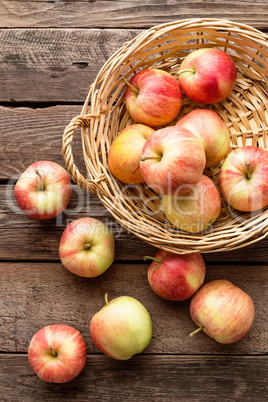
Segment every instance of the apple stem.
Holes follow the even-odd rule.
[[[203,330],[204,328],[205,327],[201,326],[194,331],[189,334],[189,337],[192,337]]]
[[[177,72],[178,75],[179,73],[179,75],[186,72],[191,72],[195,74],[196,72],[196,70],[192,69],[184,69]]]
[[[130,89],[134,91],[134,92],[138,94],[139,92],[139,90],[131,84],[128,82],[130,81],[128,81],[123,77],[122,76],[123,81],[127,84],[125,85],[128,85]]]
[[[110,305],[109,304],[108,299],[108,293],[105,293],[105,297],[104,295],[106,306]]]
[[[155,159],[161,159],[161,156],[157,157],[153,156],[141,156],[140,161],[143,161]]]
[[[155,261],[155,262],[159,263],[163,262],[161,260],[154,257],[148,256],[144,256],[143,259],[144,261],[151,260]]]
[[[247,163],[245,164],[246,168],[246,176],[248,180],[251,178],[250,165],[250,163]]]
[[[85,245],[84,243],[84,248],[85,250],[89,250],[91,246],[90,243],[86,243]]]
[[[50,349],[51,353],[53,356],[57,356],[57,354],[54,350],[52,346],[50,346]]]
[[[41,184],[40,189],[42,191],[44,191],[44,182],[42,176],[37,168],[35,171],[35,173],[39,176]]]

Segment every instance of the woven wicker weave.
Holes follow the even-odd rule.
[[[154,27],[142,33],[119,49],[105,64],[90,87],[89,93],[80,116],[74,117],[66,128],[63,137],[63,148],[62,152],[68,171],[78,186],[96,193],[104,205],[121,225],[143,240],[158,248],[178,253],[200,252],[205,253],[223,251],[240,248],[258,241],[268,234],[268,209],[252,213],[240,213],[230,209],[222,199],[221,215],[208,231],[198,234],[186,233],[174,228],[167,220],[163,212],[161,199],[144,185],[126,186],[113,177],[108,168],[107,157],[111,144],[120,131],[133,122],[125,108],[124,101],[125,84],[121,77],[128,79],[136,72],[146,68],[161,68],[176,76],[181,61],[191,52],[199,48],[210,47],[217,47],[229,53],[236,64],[238,75],[235,87],[229,97],[221,103],[209,106],[195,103],[184,96],[183,106],[178,118],[195,108],[209,108],[217,112],[227,124],[230,130],[231,149],[244,145],[254,145],[267,149],[268,89],[268,36],[254,28],[233,22],[217,19],[194,19],[174,22]],[[81,126],[83,156],[88,174],[87,180],[80,172],[74,163],[71,145],[74,131]],[[218,185],[218,176],[220,164],[204,172]]]

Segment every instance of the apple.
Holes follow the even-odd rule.
[[[163,206],[164,212],[168,220],[176,227],[186,232],[195,233],[203,231],[212,225],[218,217],[221,211],[221,202],[219,193],[214,183],[209,177],[202,175],[200,181],[195,185],[193,185],[191,191],[183,195],[164,195],[163,200]]]
[[[68,173],[61,166],[54,162],[48,161],[38,161],[29,166],[22,174],[16,183],[14,191],[16,200],[19,207],[25,214],[34,219],[41,220],[51,219],[60,214],[67,206],[70,200],[72,192],[71,183]]]
[[[197,136],[201,141],[204,147],[206,156],[206,167],[212,167],[219,163],[227,154],[230,148],[230,133],[226,124],[216,112],[206,109],[195,109],[183,117],[177,122],[176,126],[182,127],[187,129]]]
[[[235,65],[231,57],[221,50],[214,48],[204,48],[191,52],[183,61],[180,66],[179,73],[179,82],[183,91],[187,97],[194,101],[201,103],[206,103],[210,104],[219,102],[228,97],[234,86],[237,74]]]
[[[232,207],[240,211],[255,211],[263,208],[268,205],[268,152],[262,149],[254,146],[244,146],[234,150],[228,155],[223,164],[220,172],[219,179],[220,187],[224,198],[228,203]]]
[[[162,250],[160,250],[155,257],[145,256],[143,260],[153,260],[148,270],[148,280],[151,287],[156,294],[165,299],[175,301],[181,301],[190,298],[198,289],[202,285],[204,281],[206,270],[204,261],[200,253],[180,255]]]
[[[28,349],[28,357],[30,365],[39,378],[47,382],[60,383],[64,383],[68,382],[77,376],[85,366],[86,360],[86,344],[80,332],[71,326],[60,324],[50,325],[42,328],[32,337]]]
[[[156,131],[149,137],[144,146],[142,152],[140,166],[140,172],[146,184],[159,194],[183,194],[191,190],[191,184],[196,184],[201,178],[205,165],[206,161],[204,148],[200,140],[190,131],[180,127],[170,126]]]
[[[116,178],[125,183],[132,184],[138,184],[144,182],[139,169],[140,163],[140,159],[143,147],[146,141],[155,130],[143,124],[135,124],[127,127],[117,136],[110,149],[108,156],[108,164],[111,172]]]
[[[192,320],[200,327],[189,335],[192,336],[202,330],[209,336],[219,343],[229,344],[237,341],[243,337],[250,329],[254,320],[254,305],[250,296],[232,283],[226,280],[215,280],[201,287],[193,297],[190,303],[190,313]]]
[[[125,105],[130,115],[137,123],[141,123],[153,127],[164,125],[173,121],[181,109],[182,103],[182,95],[179,83],[173,76],[164,70],[156,69],[145,69],[135,74],[129,82],[124,79],[125,82],[128,86],[125,93]]]
[[[131,358],[135,354],[140,353],[149,345],[152,335],[152,325],[150,316],[147,310],[139,301],[132,297],[127,296],[123,296],[116,298],[109,302],[106,293],[105,298],[106,305],[92,317],[90,324],[90,332],[93,342],[101,352],[112,358],[120,360],[126,360]]]
[[[114,248],[114,237],[107,225],[99,220],[93,218],[85,217],[76,220],[70,223],[63,232],[60,242],[59,249],[59,254],[61,262],[66,269],[75,274],[84,277],[94,277],[98,276],[107,270],[113,262],[115,253]]]

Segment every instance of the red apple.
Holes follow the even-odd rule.
[[[90,333],[93,341],[99,350],[111,358],[122,360],[126,360],[130,358],[135,354],[140,353],[148,346],[152,336],[152,325],[150,316],[147,310],[139,301],[132,297],[124,296],[116,298],[108,303],[107,294],[105,296],[106,305],[92,317],[90,324]]]
[[[203,175],[198,183],[192,186],[192,189],[187,194],[174,196],[172,195],[164,195],[163,200],[163,206],[167,219],[176,227],[184,231],[194,233],[203,231],[212,225],[219,216],[221,209],[221,202],[218,190],[212,180],[208,176]]]
[[[162,298],[174,301],[181,301],[190,298],[198,289],[202,285],[204,281],[206,270],[204,261],[201,255],[197,253],[191,254],[180,255],[162,250],[160,250],[155,257],[144,256],[144,260],[152,259],[153,261],[148,270],[148,277],[149,283],[154,292]]]
[[[111,147],[108,156],[108,165],[113,175],[122,182],[130,184],[136,184],[144,182],[139,169],[140,163],[140,159],[143,147],[146,141],[155,130],[143,124],[135,124],[125,128],[116,138]]]
[[[219,163],[226,155],[229,151],[230,145],[230,133],[226,123],[222,120],[218,114],[211,110],[205,109],[195,109],[183,117],[177,122],[176,126],[185,128],[197,136],[201,141],[204,147],[206,155],[206,167],[210,167]]]
[[[182,93],[178,81],[170,74],[165,71],[158,69],[145,69],[135,74],[129,82],[125,81],[128,85],[125,95],[125,101],[126,107],[131,117],[138,123],[142,123],[152,127],[164,125],[175,119],[181,108],[182,104]]]
[[[192,336],[196,333],[202,330],[209,336],[220,343],[229,344],[237,341],[243,337],[250,329],[254,320],[254,305],[250,296],[232,283],[226,280],[216,280],[201,287],[193,297],[190,304],[190,313],[193,321],[200,327],[189,336]]]
[[[179,82],[185,95],[194,101],[201,103],[206,103],[210,104],[219,102],[225,99],[231,92],[235,83],[237,74],[235,65],[231,57],[221,50],[214,48],[204,48],[192,52],[182,61],[179,71]]]
[[[101,274],[108,269],[114,260],[114,237],[107,225],[96,219],[87,217],[85,218],[81,218],[70,223],[66,228],[63,233],[60,241],[59,252],[60,259],[64,267],[73,273],[83,277],[95,277]]]
[[[84,367],[86,362],[86,345],[80,332],[76,329],[67,325],[57,324],[44,327],[37,332],[32,338],[28,348],[28,357],[30,365],[39,378],[47,382],[60,383],[65,383],[76,377]]]
[[[220,186],[223,196],[228,203],[234,208],[241,211],[255,211],[263,208],[268,205],[268,152],[262,149],[254,146],[245,146],[234,150],[228,155],[223,164],[219,176]]]
[[[205,165],[206,161],[204,148],[200,140],[193,134],[189,130],[179,127],[170,126],[156,131],[150,136],[143,147],[140,165],[140,172],[146,184],[159,194],[183,194],[189,191],[192,184],[196,184],[201,178]]]
[[[51,219],[60,214],[67,206],[70,200],[72,191],[70,178],[67,172],[61,166],[56,163],[48,161],[40,161],[32,164],[22,173],[15,186],[15,196],[18,206],[25,214],[34,219],[41,220]]]

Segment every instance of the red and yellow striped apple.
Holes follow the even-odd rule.
[[[70,223],[66,228],[63,233],[60,241],[59,252],[60,259],[64,267],[74,274],[84,277],[94,277],[98,276],[107,270],[114,261],[114,237],[107,225],[99,220],[93,218],[85,217],[76,220]]]
[[[157,127],[169,123],[175,119],[181,108],[182,104],[182,95],[179,83],[173,76],[164,70],[156,69],[145,69],[135,74],[129,82],[125,80],[128,85],[125,95],[125,101],[126,107],[130,115],[137,123],[141,123],[153,127]]]
[[[165,299],[175,301],[181,301],[190,298],[197,291],[204,281],[206,270],[205,264],[201,254],[197,253],[180,255],[162,250],[160,250],[155,257],[144,256],[144,260],[153,260],[148,270],[148,280],[151,287],[156,294]]]
[[[192,185],[197,183],[201,178],[205,165],[206,161],[204,148],[200,140],[190,131],[180,127],[171,126],[155,131],[148,139],[143,147],[140,165],[140,172],[146,184],[159,194],[183,194],[190,191]]]
[[[146,141],[155,130],[148,126],[141,124],[135,124],[127,127],[123,130],[120,133],[112,144],[108,156],[108,164],[112,174],[122,182],[130,184],[136,184],[144,182],[140,172],[140,159],[143,147]]]
[[[44,327],[35,334],[31,340],[28,349],[28,357],[30,365],[39,378],[47,382],[60,383],[65,383],[76,377],[84,367],[86,362],[86,345],[80,332],[76,329],[67,325],[57,324]]]
[[[228,203],[234,208],[241,211],[255,211],[263,208],[268,205],[268,152],[256,146],[245,146],[233,150],[226,158],[222,166],[219,177],[220,186],[223,196]]]
[[[210,178],[204,175],[203,174],[200,180],[196,185],[193,185],[191,190],[187,194],[174,196],[172,195],[164,195],[163,200],[163,206],[164,212],[168,220],[176,227],[184,231],[192,233],[201,232],[211,226],[219,216],[221,209],[221,202],[219,193],[216,186]]]
[[[70,200],[72,192],[71,183],[68,173],[61,166],[54,162],[48,161],[38,161],[29,166],[22,174],[16,183],[14,191],[16,200],[19,207],[25,214],[34,219],[41,220],[51,219],[60,214],[67,206]]]
[[[197,136],[201,141],[204,147],[206,155],[206,167],[210,167],[219,163],[227,154],[230,148],[230,133],[226,124],[216,112],[206,109],[196,109],[183,116],[175,125],[177,126],[185,128]]]
[[[189,335],[192,336],[202,330],[209,336],[219,343],[229,344],[237,341],[243,337],[250,329],[254,320],[254,304],[250,296],[232,283],[226,280],[215,280],[201,287],[193,297],[190,304],[190,314],[193,321],[200,327]]]
[[[206,103],[210,104],[219,102],[228,97],[234,86],[237,74],[234,62],[230,56],[223,51],[215,48],[204,48],[191,52],[183,61],[180,66],[179,73],[179,82],[183,91],[187,97],[194,101],[201,103]]]
[[[152,325],[150,316],[146,308],[139,301],[132,297],[127,296],[123,296],[116,298],[109,302],[106,293],[105,298],[106,303],[104,307],[92,317],[90,324],[90,332],[93,342],[101,352],[112,358],[120,360],[126,360],[131,358],[135,354],[140,353],[149,345],[152,335]]]

